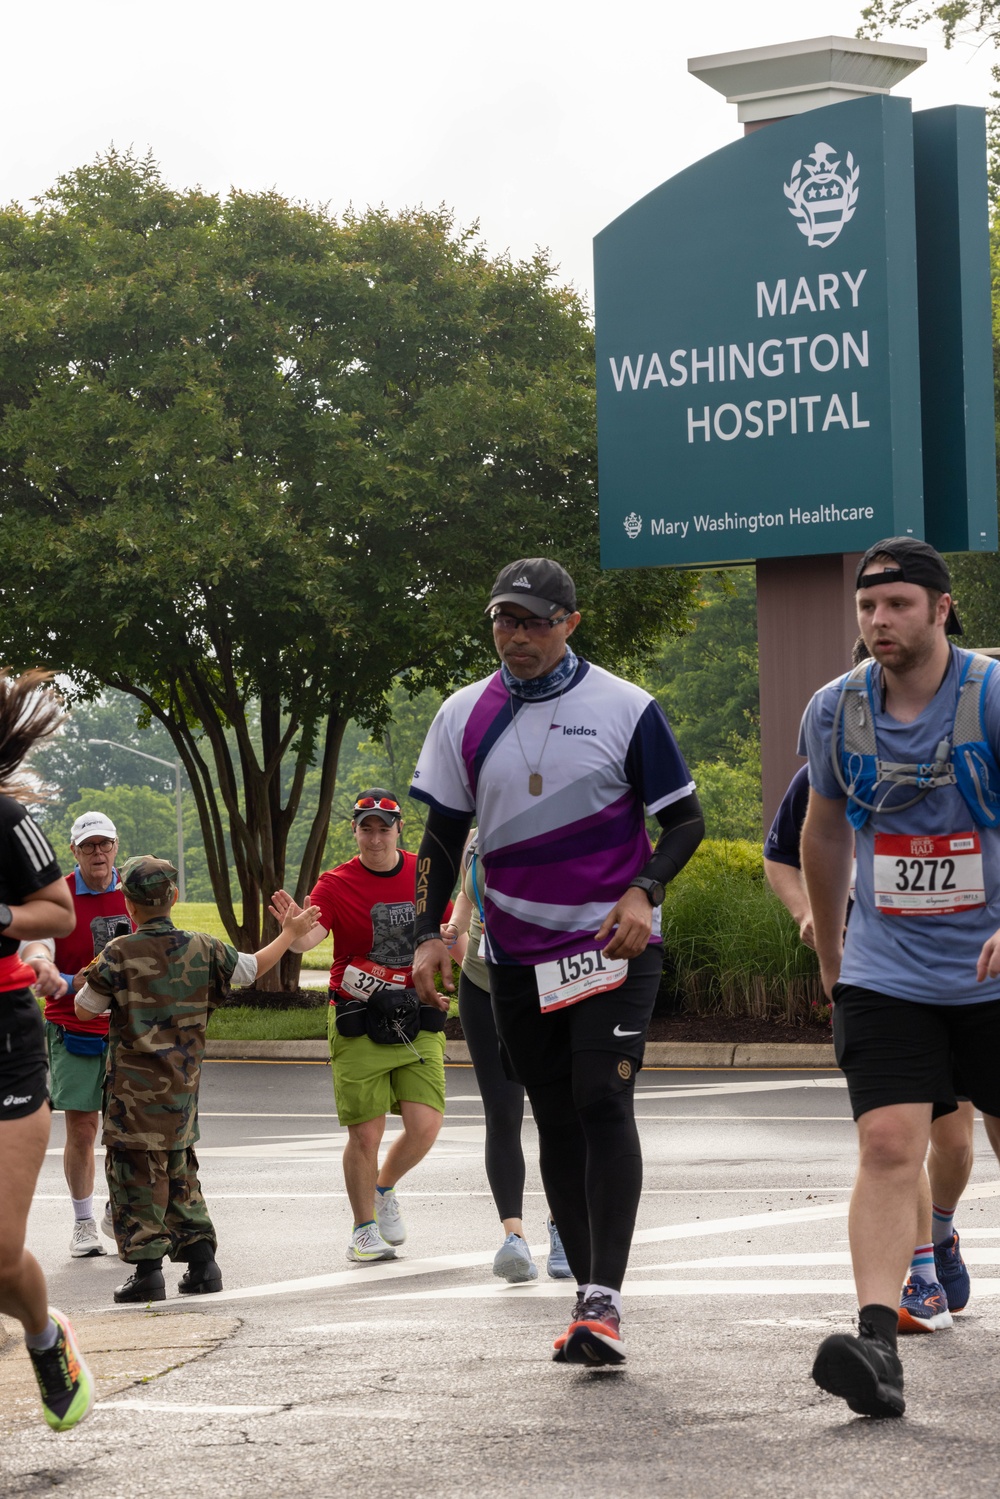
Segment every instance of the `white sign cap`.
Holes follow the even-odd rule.
[[[95,837],[117,839],[117,829],[111,820],[104,814],[94,811],[84,812],[73,824],[70,833],[70,844],[75,847],[88,838]]]

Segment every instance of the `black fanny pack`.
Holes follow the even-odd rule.
[[[374,1043],[387,1045],[412,1044],[420,1030],[439,1031],[444,1029],[445,1013],[434,1007],[421,1004],[415,990],[387,987],[377,991],[366,1000],[344,999],[337,1000],[335,1021],[338,1032],[345,1037],[355,1037],[366,1034]]]
[[[108,1043],[107,1037],[94,1033],[82,1033],[72,1031],[63,1026],[57,1026],[57,1031],[66,1051],[73,1055],[91,1057],[102,1056],[107,1049]]]

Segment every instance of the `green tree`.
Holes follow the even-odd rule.
[[[56,666],[88,693],[107,686],[131,694],[166,731],[183,761],[200,819],[213,890],[232,941],[251,948],[261,940],[261,895],[285,881],[288,843],[312,765],[320,775],[295,889],[301,899],[319,871],[329,827],[340,741],[352,717],[378,736],[388,720],[387,690],[402,672],[410,690],[444,690],[487,666],[492,652],[481,603],[496,568],[517,555],[554,553],[575,573],[586,610],[579,643],[594,660],[621,667],[643,661],[664,629],[683,621],[693,580],[665,569],[602,575],[598,560],[592,329],[576,293],[555,285],[544,253],[524,262],[488,257],[474,230],[458,231],[445,211],[332,215],[270,194],[216,196],[168,188],[153,161],[113,152],[60,179],[32,213],[13,205],[0,214],[0,513],[4,535],[0,659]],[[229,888],[227,836],[243,914],[239,922]],[[294,982],[298,960],[285,958],[280,979]]]
[[[361,725],[350,724],[342,747],[331,826],[323,861],[324,869],[353,857],[356,851],[350,825],[354,799],[360,790],[374,786],[382,786],[394,792],[400,800],[403,811],[402,846],[412,851],[419,846],[426,818],[425,804],[408,799],[408,791],[417,759],[429,726],[442,700],[439,692],[429,689],[411,698],[402,683],[396,683],[389,695],[390,721],[379,737],[364,735]]]
[[[165,792],[174,791],[173,771],[110,745],[89,743],[92,739],[110,740],[171,762],[177,757],[168,733],[157,723],[143,723],[148,716],[131,696],[109,690],[90,702],[70,696],[67,705],[69,711],[60,732],[32,756],[32,771],[55,791],[55,806],[62,807],[77,799],[81,788],[113,784],[146,785]],[[51,813],[43,808],[43,817]]]
[[[1000,644],[1000,555],[993,553],[966,553],[953,555],[948,558],[953,577],[953,590],[965,634],[965,643],[978,646],[995,646]],[[995,411],[1000,412],[1000,216],[994,211],[991,221],[990,247],[991,259],[994,392]],[[997,452],[1000,465],[1000,420],[997,424]]]
[[[707,837],[728,841],[745,839],[759,845],[763,838],[761,764],[759,734],[755,733],[740,742],[733,762],[721,758],[693,764],[691,768],[705,817]]]
[[[938,23],[941,27],[945,48],[949,49],[964,36],[979,35],[995,42],[1000,36],[1000,0],[942,0],[929,4],[924,0],[872,0],[861,12],[862,20],[858,35],[876,38],[881,37],[886,29],[900,28],[913,30],[928,24]]]
[[[756,594],[753,570],[746,568],[701,575],[698,605],[691,632],[665,640],[652,666],[646,672],[642,682],[657,699],[666,714],[689,764],[718,761],[736,766],[744,742],[759,738],[759,694],[756,633]]]

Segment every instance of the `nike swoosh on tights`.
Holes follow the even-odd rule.
[[[621,1029],[619,1025],[616,1025],[613,1031],[613,1035],[617,1037],[623,1037],[641,1034],[641,1031],[637,1030],[627,1031]]]

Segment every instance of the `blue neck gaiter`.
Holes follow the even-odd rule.
[[[501,663],[500,670],[504,685],[511,695],[525,701],[531,701],[543,699],[563,690],[577,669],[578,659],[568,644],[565,654],[553,671],[544,677],[525,681],[518,679],[510,672],[505,663]]]

